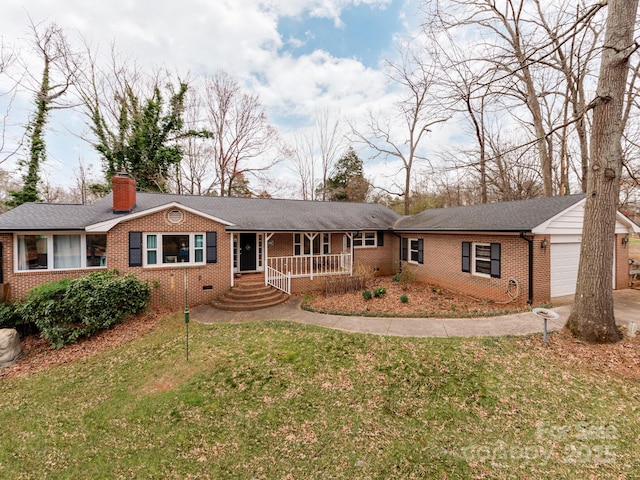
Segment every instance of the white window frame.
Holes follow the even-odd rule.
[[[408,243],[407,248],[407,262],[409,263],[418,265],[419,263],[418,259],[419,253],[419,240],[421,239],[417,238],[407,238]],[[412,260],[412,253],[415,252],[416,256],[416,260]],[[415,250],[413,247],[415,241]]]
[[[472,275],[478,276],[486,278],[491,278],[490,271],[491,273],[491,244],[489,243],[472,242],[471,247],[471,271]],[[477,272],[477,261],[486,262],[489,269],[489,273]],[[478,257],[477,254],[476,247],[488,247],[488,257]]]
[[[107,269],[106,258],[108,246],[105,247],[104,261],[101,260],[100,265],[94,266],[88,266],[86,257],[87,241],[87,236],[104,235],[99,233],[89,233],[74,231],[49,231],[45,232],[22,232],[14,234],[14,273],[24,273],[50,271],[65,271],[84,270]],[[19,247],[20,237],[27,236],[40,236],[46,238],[47,264],[46,268],[30,269],[19,269]],[[54,268],[55,250],[54,236],[76,236],[80,238],[80,267]]]
[[[331,233],[326,232],[312,234],[306,233],[293,233],[293,256],[312,256],[327,255],[331,253]],[[319,251],[315,251],[314,246],[315,238],[319,237]],[[308,242],[309,248],[309,253],[305,253],[305,247]],[[296,247],[299,247],[300,254],[296,254]],[[327,254],[324,253],[325,245],[327,248]],[[299,236],[299,241],[296,240],[296,236]]]
[[[206,236],[205,232],[144,232],[142,244],[143,248],[142,256],[143,260],[143,267],[152,268],[194,266],[206,264]],[[188,262],[164,262],[163,242],[162,239],[163,236],[189,236],[188,258]],[[148,252],[156,250],[156,263],[148,263]],[[156,248],[148,248],[148,241],[149,237],[155,237],[156,241]],[[201,251],[201,261],[195,261],[196,251]],[[200,237],[202,246],[196,247],[196,237]]]
[[[377,231],[363,231],[361,232],[357,232],[353,234],[352,244],[354,248],[377,248]]]

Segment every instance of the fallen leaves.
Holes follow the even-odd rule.
[[[594,370],[619,375],[626,378],[640,378],[640,335],[630,339],[626,334],[620,342],[613,344],[588,344],[573,337],[569,331],[565,329],[548,337],[548,342],[545,346],[538,337],[529,337],[521,340],[524,349],[537,356],[552,357],[572,368],[580,370]]]
[[[92,337],[84,339],[79,342],[57,350],[52,348],[47,340],[38,335],[32,335],[22,339],[22,345],[27,354],[21,361],[9,367],[0,370],[0,379],[25,376],[35,372],[59,365],[71,362],[78,359],[92,356],[100,352],[117,347],[151,331],[162,317],[160,313],[150,313],[131,318],[122,323],[114,325],[113,328],[100,332]]]
[[[372,292],[384,288],[387,292],[381,296],[366,300],[361,291],[346,294],[326,296],[320,295],[308,301],[307,305],[315,311],[331,313],[358,313],[379,314],[403,316],[447,316],[466,315],[508,310],[513,311],[517,310],[517,304],[499,304],[462,295],[434,286],[416,282],[404,286],[398,282],[392,281],[391,277],[383,276],[375,278],[367,283],[367,289]],[[399,298],[405,294],[409,300],[404,304]]]

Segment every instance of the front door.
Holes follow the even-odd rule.
[[[256,271],[256,233],[241,233],[239,241],[240,271]]]

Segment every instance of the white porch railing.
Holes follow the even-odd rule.
[[[290,296],[291,290],[291,273],[284,273],[273,268],[267,265],[265,275],[265,283],[277,289],[282,291]]]
[[[289,274],[291,278],[300,277],[307,277],[335,275],[344,275],[352,273],[351,253],[340,253],[336,254],[304,256],[269,257],[267,261],[267,267],[280,272]]]

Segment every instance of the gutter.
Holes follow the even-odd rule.
[[[528,242],[528,298],[527,302],[530,306],[533,302],[533,239],[526,236],[527,232],[521,231],[520,233],[520,237]]]

